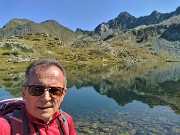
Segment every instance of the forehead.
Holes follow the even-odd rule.
[[[30,73],[29,78],[36,77],[40,78],[44,77],[49,78],[64,77],[63,73],[62,72],[57,66],[53,65],[36,65],[38,66],[34,67]]]

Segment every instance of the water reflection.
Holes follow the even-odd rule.
[[[3,70],[5,71],[1,71],[0,78],[0,87],[4,88],[5,89],[12,95],[15,97],[20,97],[21,95],[20,91],[20,87],[22,83],[22,78],[23,80],[24,73],[21,72],[17,73],[12,72],[12,73],[9,71]]]
[[[69,89],[67,94],[61,106],[62,109],[70,113],[73,117],[75,122],[75,126],[78,134],[106,134],[111,133],[112,135],[127,134],[133,135],[150,134],[173,134],[178,135],[180,132],[180,116],[173,113],[171,107],[161,106],[156,106],[151,108],[146,104],[139,101],[134,100],[130,103],[129,103],[124,106],[119,106],[112,98],[108,98],[104,95],[97,94],[97,93],[93,87],[83,87],[78,89],[74,86]]]
[[[85,67],[86,71],[84,74],[81,70],[81,74],[75,74],[75,72],[71,78],[70,83],[78,88],[85,86],[92,86],[97,92],[107,96],[115,100],[118,104],[122,106],[135,100],[141,101],[147,104],[151,107],[155,106],[160,105],[170,106],[177,114],[180,114],[180,102],[179,104],[180,96],[180,63],[165,63],[159,64],[153,63],[147,64],[149,63],[144,63],[126,67],[116,67],[118,66],[107,68],[105,66],[105,73],[103,67],[101,72],[99,69],[98,72],[91,72],[87,74],[89,68]]]
[[[138,64],[126,66],[118,65],[102,65],[98,66],[76,65],[70,67],[66,67],[68,76],[68,87],[76,86],[78,88],[89,86],[92,86],[99,94],[106,95],[111,98],[115,100],[120,106],[124,106],[128,103],[130,103],[134,100],[140,101],[145,103],[152,107],[159,105],[169,106],[178,114],[180,114],[180,102],[179,104],[180,96],[180,63],[138,63]],[[22,73],[15,73],[13,74],[9,74],[3,78],[1,76],[0,84],[3,88],[7,89],[10,93],[16,97],[21,96],[19,88],[24,74]]]
[[[0,88],[0,93],[1,97],[0,95],[0,101],[5,99],[12,98],[14,97],[9,93],[9,92],[2,88]]]
[[[180,63],[139,63],[134,65],[95,65],[91,66],[83,65],[76,65],[68,67],[64,67],[67,69],[68,85],[69,89],[61,107],[72,115],[75,121],[75,126],[78,134],[106,134],[110,133],[115,135],[120,134],[130,134],[134,135],[145,134],[180,134],[180,68]],[[13,75],[1,79],[0,85],[8,90],[14,97],[19,96],[19,87],[23,74],[18,73]],[[0,93],[0,95],[6,95],[6,93]]]

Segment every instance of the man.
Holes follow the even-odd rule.
[[[27,67],[24,81],[21,87],[22,96],[25,101],[25,105],[21,109],[25,116],[27,120],[28,130],[28,135],[37,135],[35,134],[43,135],[56,135],[65,134],[74,135],[76,134],[74,129],[73,122],[71,116],[64,112],[59,111],[59,107],[67,91],[66,84],[66,76],[65,71],[61,65],[55,60],[46,58],[40,58],[31,64]],[[23,113],[18,120],[12,113],[7,115],[10,117],[10,122],[8,122],[7,118],[0,118],[0,135],[21,134],[27,130],[23,119]],[[66,123],[63,121],[67,121]]]

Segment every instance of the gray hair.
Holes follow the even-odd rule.
[[[40,65],[44,65],[51,66],[53,65],[58,67],[62,72],[64,76],[64,86],[66,89],[67,83],[66,72],[62,65],[56,60],[55,59],[47,58],[40,58],[38,59],[37,59],[26,68],[25,77],[23,83],[23,85],[26,85],[24,86],[28,85],[29,77],[31,72],[36,66]]]

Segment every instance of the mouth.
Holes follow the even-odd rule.
[[[38,107],[38,109],[43,110],[51,108],[53,108],[53,106],[48,106],[46,107]]]

